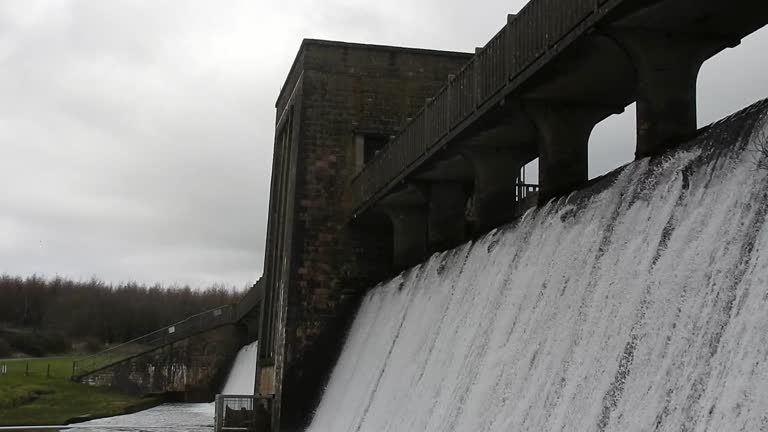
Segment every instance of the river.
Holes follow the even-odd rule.
[[[134,432],[163,430],[164,431],[207,432],[213,430],[214,408],[213,403],[200,403],[198,404],[165,404],[143,411],[127,415],[99,419],[76,425],[66,431],[117,431]]]

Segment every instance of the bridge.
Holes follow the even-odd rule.
[[[483,47],[420,109],[394,139],[368,163],[352,181],[354,219],[373,209],[385,211],[393,221],[396,259],[405,266],[444,246],[466,241],[466,223],[476,235],[509,221],[530,205],[526,197],[537,189],[521,182],[520,168],[539,158],[538,203],[574,190],[587,182],[588,139],[594,126],[610,115],[622,112],[627,105],[637,102],[637,158],[652,156],[696,132],[696,78],[702,63],[722,50],[739,44],[741,39],[766,24],[768,3],[752,0],[725,2],[713,0],[532,0],[516,15],[509,15],[507,24]]]

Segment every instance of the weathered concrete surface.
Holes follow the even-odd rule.
[[[106,386],[121,391],[136,394],[166,394],[169,398],[191,402],[211,401],[225,378],[231,363],[239,350],[246,341],[245,331],[237,325],[228,325],[158,348],[89,374],[81,379],[86,384],[97,386]]]

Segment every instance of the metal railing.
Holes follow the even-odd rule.
[[[88,374],[149,351],[212,329],[236,322],[238,317],[236,305],[225,305],[189,317],[183,320],[132,340],[109,348],[101,352],[73,360],[72,379],[77,380]]]
[[[545,56],[554,56],[625,0],[532,0],[513,18],[454,76],[449,81],[405,126],[389,145],[368,163],[352,181],[355,213],[359,212],[386,189],[394,185],[434,147],[445,142],[447,134],[464,127],[462,123],[485,106],[500,92],[508,93],[518,86],[524,73]]]
[[[518,183],[515,189],[515,201],[520,202],[537,194],[539,190],[539,185],[534,184]]]
[[[215,400],[215,411],[214,432],[231,431],[241,431],[264,432],[271,431],[271,417],[273,400],[272,396],[250,395],[224,395],[218,394]]]

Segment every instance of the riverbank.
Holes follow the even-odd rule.
[[[0,360],[0,426],[63,424],[134,412],[154,406],[162,402],[161,398],[147,398],[115,392],[107,389],[88,386],[70,381],[73,357],[66,357]],[[1,372],[4,364],[5,373]]]

